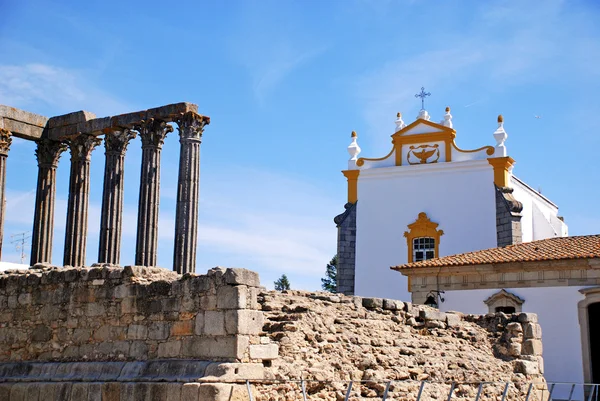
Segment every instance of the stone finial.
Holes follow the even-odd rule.
[[[352,170],[353,169],[357,169],[357,167],[356,163],[358,159],[358,156],[361,151],[361,149],[357,143],[357,135],[355,131],[352,131],[352,132],[351,136],[352,140],[351,144],[347,147],[347,151],[351,157],[348,161],[348,169]]]
[[[498,122],[498,127],[493,134],[494,138],[496,141],[496,145],[495,150],[494,157],[503,157],[507,156],[507,152],[506,148],[504,144],[508,136],[503,126],[504,120],[502,115],[499,115],[497,120]]]
[[[7,130],[2,128],[1,130],[0,128],[0,155],[7,156],[8,154],[9,149],[12,142],[12,137],[11,132]]]
[[[450,113],[450,106],[446,107],[445,112],[446,112],[442,121],[441,120],[441,125],[445,126],[446,127],[453,128],[452,120],[452,116]]]
[[[406,125],[403,120],[402,117],[402,115],[399,111],[397,114],[397,118],[395,122],[396,126],[396,128],[395,132],[397,132],[402,129],[406,127]]]
[[[417,119],[422,119],[428,121],[430,120],[430,117],[428,113],[425,109],[421,109],[418,114]]]

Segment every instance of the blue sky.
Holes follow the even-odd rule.
[[[202,145],[198,272],[217,265],[249,268],[258,271],[267,287],[282,273],[287,273],[294,288],[318,289],[328,260],[335,254],[336,230],[332,218],[343,210],[347,188],[340,170],[345,169],[351,130],[357,130],[364,157],[379,157],[389,152],[396,112],[401,111],[407,124],[413,121],[421,105],[414,95],[423,86],[432,93],[425,105],[435,122],[442,117],[445,106],[451,106],[458,145],[464,149],[492,145],[497,114],[504,114],[508,152],[516,161],[515,174],[558,204],[572,235],[600,233],[600,193],[598,116],[600,109],[600,3],[593,1],[467,1],[445,2],[372,0],[322,1],[256,1],[124,2],[109,1],[53,2],[0,0],[0,103],[51,116],[83,109],[102,117],[183,101],[198,103],[200,112],[211,117]],[[19,261],[9,235],[31,230],[37,171],[33,144],[15,139],[10,152],[7,177],[7,206],[3,260]],[[163,149],[159,265],[171,268],[178,153],[177,132],[169,135]],[[131,143],[126,160],[126,190],[122,264],[133,263],[141,151],[139,139]],[[88,263],[96,261],[104,157],[102,148],[93,153]],[[58,170],[54,263],[61,264],[69,167],[66,153]]]

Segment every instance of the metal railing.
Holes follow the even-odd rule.
[[[306,380],[248,380],[236,383],[245,383],[249,401],[255,401],[252,385],[269,385],[294,383],[298,385],[303,401],[307,401],[310,399],[307,393],[307,383],[314,382],[332,384],[338,382],[347,383],[344,401],[349,401],[352,394],[354,384],[364,385],[369,384],[386,384],[380,401],[389,401],[391,386],[396,383],[419,383],[415,401],[425,401],[424,393],[427,385],[444,385],[450,387],[445,401],[451,401],[458,386],[478,386],[474,401],[481,401],[485,385],[501,385],[502,391],[500,397],[494,397],[495,400],[502,401],[513,400],[532,401],[536,400],[541,401],[600,401],[599,384],[550,382],[542,383],[526,383],[527,390],[523,397],[523,388],[518,388],[511,382],[444,382],[405,380],[395,380],[381,381],[373,380],[355,381],[311,380]],[[511,385],[517,390],[519,396],[508,396]],[[539,398],[533,397],[533,393],[536,388],[540,393]],[[568,392],[567,398],[557,395],[559,389],[565,396]],[[366,397],[370,399],[377,399],[374,397]],[[464,400],[468,398],[458,397]]]

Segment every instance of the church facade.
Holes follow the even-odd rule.
[[[547,238],[566,236],[569,230],[558,213],[558,207],[513,174],[514,161],[507,153],[505,142],[507,137],[502,116],[498,116],[498,126],[492,135],[497,144],[470,150],[461,149],[456,143],[457,133],[454,129],[450,110],[448,107],[440,123],[432,122],[428,112],[422,109],[415,121],[407,125],[398,113],[395,132],[391,135],[392,149],[387,155],[379,158],[359,157],[361,150],[354,132],[348,151],[351,156],[344,174],[348,182],[348,199],[345,212],[334,219],[338,229],[338,291],[349,294],[410,300],[409,278],[390,270],[391,266],[450,255]]]

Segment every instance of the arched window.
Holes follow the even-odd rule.
[[[494,294],[485,300],[484,303],[489,307],[489,313],[495,313],[502,312],[506,314],[520,313],[522,310],[522,305],[524,302],[524,300],[514,294],[513,294],[503,289],[502,290]]]
[[[407,240],[408,250],[408,262],[410,263],[439,257],[439,243],[441,235],[443,235],[443,230],[437,230],[438,224],[431,221],[425,212],[421,212],[415,222],[408,225],[408,230],[404,234]]]

